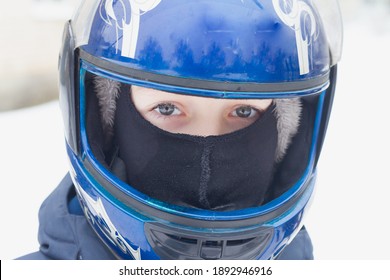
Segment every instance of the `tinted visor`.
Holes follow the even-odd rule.
[[[277,198],[295,186],[308,172],[314,151],[313,132],[316,122],[319,95],[290,99],[270,99],[260,100],[270,102],[263,111],[255,112],[258,116],[253,122],[240,128],[217,135],[201,135],[171,131],[159,127],[162,123],[176,121],[171,119],[187,116],[188,110],[198,110],[202,107],[192,107],[191,96],[158,91],[147,92],[149,113],[157,120],[145,118],[135,105],[136,94],[143,94],[133,92],[131,83],[100,77],[86,71],[83,89],[80,96],[85,96],[85,128],[88,141],[87,146],[105,170],[123,182],[129,190],[145,195],[150,199],[177,206],[216,211],[228,211],[259,207]],[[213,113],[205,127],[219,123],[215,111],[228,108],[236,121],[243,121],[238,115],[252,114],[259,99],[221,99],[202,97],[196,97],[198,102]],[[296,130],[291,131],[289,139],[284,131],[279,128],[292,123],[283,124],[279,121],[294,108],[299,109]],[[191,124],[192,119],[186,119],[180,123],[181,127]],[[218,104],[218,108],[210,106],[207,104]],[[173,115],[163,115],[171,110]],[[285,145],[281,153],[279,145]]]

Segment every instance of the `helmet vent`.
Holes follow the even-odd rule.
[[[248,237],[248,232],[242,232],[234,234],[230,233],[222,234],[219,233],[215,235],[197,232],[184,231],[177,229],[172,229],[154,224],[146,224],[145,227],[148,240],[157,255],[162,259],[190,259],[194,260],[199,259],[213,260],[220,259],[256,259],[267,246],[272,236],[272,229],[268,228],[262,228],[251,232],[252,237]]]

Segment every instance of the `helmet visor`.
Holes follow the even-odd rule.
[[[296,186],[297,182],[306,176],[311,168],[314,145],[312,141],[319,95],[298,98],[230,99],[191,96],[161,91],[99,76],[86,70],[82,96],[86,96],[85,125],[87,140],[85,148],[90,149],[97,160],[107,171],[122,181],[133,194],[143,197],[145,201],[157,201],[171,205],[202,210],[227,211],[255,208],[270,202]]]

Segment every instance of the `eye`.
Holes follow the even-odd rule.
[[[242,118],[250,118],[254,117],[259,114],[258,110],[253,108],[254,107],[248,106],[241,106],[237,108],[232,112],[232,116]]]
[[[155,111],[160,114],[165,116],[178,115],[182,112],[174,105],[170,103],[161,103],[163,104],[159,104],[154,108],[154,112]]]

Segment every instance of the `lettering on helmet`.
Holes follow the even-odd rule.
[[[310,64],[309,59],[311,55],[310,50],[313,41],[315,41],[318,35],[317,25],[314,12],[310,6],[305,2],[301,0],[272,0],[275,11],[281,20],[295,31],[296,43],[299,63],[300,73],[302,75],[309,73],[310,69]]]
[[[107,0],[101,2],[99,11],[102,19],[104,21],[111,26],[115,25],[116,33],[116,51],[118,54],[119,47],[118,43],[120,38],[122,37],[121,55],[130,58],[135,58],[137,44],[140,25],[140,19],[142,15],[155,8],[162,0]],[[123,34],[119,34],[120,31]]]
[[[140,247],[136,250],[131,247],[131,246],[119,232],[114,225],[109,217],[101,200],[99,196],[96,201],[86,192],[80,187],[77,187],[77,191],[81,199],[82,205],[81,205],[85,215],[91,224],[99,229],[112,244],[114,246],[118,248],[125,254],[130,256],[136,260],[141,260]]]

